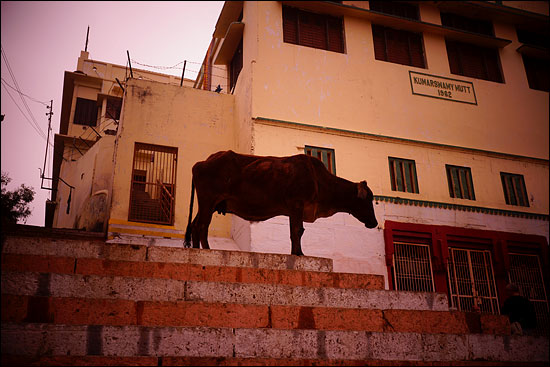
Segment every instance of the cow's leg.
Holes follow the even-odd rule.
[[[192,247],[195,248],[200,248],[199,228],[197,222],[198,224],[198,214],[197,214],[194,219],[192,223],[192,230],[191,234],[192,240]]]
[[[304,255],[301,248],[301,238],[304,232],[303,223],[303,210],[298,210],[290,216],[290,233],[292,249],[291,252],[292,255],[302,256]]]
[[[211,211],[206,212],[199,209],[199,211],[195,220],[196,222],[194,226],[195,231],[193,233],[193,246],[199,248],[199,240],[203,249],[210,249],[208,242],[208,229],[212,218],[213,212]]]

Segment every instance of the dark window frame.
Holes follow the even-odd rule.
[[[243,39],[241,39],[230,62],[229,69],[229,74],[230,89],[231,93],[234,89],[243,66]]]
[[[523,175],[519,174],[515,174],[503,172],[500,172],[502,186],[506,204],[511,205],[518,206],[529,207],[529,198],[527,192]]]
[[[97,125],[98,105],[96,100],[86,99],[88,98],[77,97],[75,104],[75,111],[73,120],[73,124],[96,127]]]
[[[340,53],[345,53],[345,45],[344,22],[342,17],[337,17],[325,14],[316,13],[283,5],[282,14],[283,36],[283,42],[313,48]]]
[[[122,98],[108,98],[107,100],[106,107],[106,111],[105,113],[107,118],[113,119],[118,121],[120,118],[121,111],[122,105]]]
[[[548,60],[533,57],[525,55],[522,55],[522,58],[526,75],[529,87],[531,89],[548,92],[550,92],[550,71],[548,67]]]
[[[391,187],[392,191],[397,191],[413,193],[419,193],[416,165],[414,160],[392,157],[388,157]]]
[[[371,0],[369,3],[369,10],[385,14],[388,14],[408,19],[416,20],[420,20],[420,14],[418,5],[414,4],[409,4],[404,2],[390,1],[385,0],[381,1],[377,1]]]
[[[475,192],[474,187],[473,180],[470,167],[465,167],[446,164],[446,171],[448,183],[450,197],[455,198],[471,200],[475,200]]]

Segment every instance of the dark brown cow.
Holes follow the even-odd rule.
[[[189,248],[191,238],[194,247],[199,249],[199,240],[203,248],[208,249],[208,229],[213,213],[232,213],[248,221],[263,221],[276,216],[283,215],[290,217],[290,233],[293,255],[303,255],[300,239],[304,231],[303,222],[313,222],[318,218],[331,216],[339,211],[349,213],[365,224],[367,228],[373,228],[377,226],[373,205],[373,194],[365,181],[354,183],[331,174],[319,159],[302,154],[288,157],[269,157],[238,154],[232,151],[222,151],[211,155],[206,161],[196,163],[192,169],[193,176],[189,222],[185,237],[185,245]],[[191,224],[191,220],[194,192],[196,188],[198,203],[198,213]]]

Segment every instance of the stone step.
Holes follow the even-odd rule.
[[[65,274],[124,276],[142,278],[159,278],[179,280],[218,281],[224,282],[282,284],[299,286],[370,289],[384,289],[384,276],[377,275],[346,273],[320,272],[301,270],[282,270],[266,268],[244,267],[209,265],[202,265],[190,263],[174,263],[170,262],[109,260],[97,258],[85,258],[20,254],[4,253],[2,259],[2,270]]]
[[[98,237],[86,238],[53,238],[34,236],[22,236],[12,235],[5,238],[2,249],[2,254],[40,255],[79,258],[92,258],[109,260],[142,261],[207,265],[271,269],[276,270],[298,270],[324,272],[333,272],[332,259],[315,257],[238,251],[214,250],[209,250],[189,248],[161,247],[123,244],[119,243],[107,243]]]
[[[158,357],[144,356],[123,357],[103,356],[69,356],[65,355],[51,356],[28,356],[2,355],[1,364],[11,366],[61,366],[143,366],[404,366],[525,366],[547,366],[547,362],[503,361],[456,361],[386,360],[379,360],[371,359],[367,360],[317,359],[277,358],[254,358],[232,357],[184,357],[162,356]]]
[[[253,328],[332,330],[352,330],[378,332],[401,332],[463,334],[474,333],[510,335],[510,327],[507,317],[497,315],[456,312],[387,309],[356,309],[329,307],[315,307],[202,302],[182,301],[167,302],[161,301],[132,301],[128,300],[66,297],[43,297],[2,294],[2,322],[14,322],[19,323],[32,322],[75,325],[120,325],[198,327]]]
[[[418,333],[315,330],[292,330],[265,328],[155,327],[88,325],[66,325],[31,323],[21,325],[2,322],[1,344],[3,353],[26,356],[47,355],[130,357],[143,356],[166,357],[235,358],[330,360],[422,361],[426,362],[473,361],[548,362],[548,338],[541,337],[474,334],[422,334]]]
[[[128,276],[65,274],[42,272],[24,272],[4,270],[3,265],[1,283],[2,294],[34,296],[81,298],[118,299],[137,301],[186,301],[216,303],[234,303],[264,305],[284,305],[291,306],[387,309],[425,310],[432,311],[448,311],[448,303],[446,295],[441,293],[413,292],[348,288],[298,286],[274,283],[250,283],[183,280],[159,278],[141,278]]]

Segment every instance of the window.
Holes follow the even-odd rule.
[[[469,32],[481,34],[490,36],[494,36],[494,32],[492,22],[487,20],[476,19],[470,18],[455,14],[440,12],[441,17],[441,21],[443,26],[457,29]]]
[[[235,52],[230,64],[230,90],[232,91],[236,84],[238,77],[243,66],[243,43],[242,38]]]
[[[549,309],[544,281],[544,277],[542,271],[540,257],[534,254],[528,254],[510,253],[510,261],[509,282],[517,285],[522,295],[530,300],[534,306],[537,319],[537,323],[535,335],[548,335],[550,328],[550,320]]]
[[[522,55],[524,65],[526,74],[528,81],[529,87],[532,89],[550,92],[550,71],[548,67],[548,60],[540,59]]]
[[[387,14],[395,15],[397,16],[414,20],[420,20],[418,6],[413,4],[408,4],[403,2],[387,1],[369,1],[369,8],[374,11]]]
[[[428,245],[408,243],[394,242],[393,268],[395,283],[395,289],[399,290],[425,292],[434,292],[434,287],[430,249]]]
[[[446,165],[447,176],[450,195],[453,198],[459,198],[464,199],[475,200],[475,196],[470,167],[461,167],[449,165]]]
[[[333,174],[336,174],[335,168],[334,149],[320,148],[316,147],[306,146],[304,150],[306,155],[315,157],[321,160],[324,164],[328,171]]]
[[[131,181],[130,200],[128,220],[132,221],[173,225],[174,216],[175,198],[175,186],[177,155],[177,148],[149,144],[135,143],[133,167]]]
[[[513,174],[501,172],[501,178],[506,204],[511,205],[524,206],[529,207],[529,201],[527,195],[524,179],[523,175]]]
[[[470,77],[502,83],[503,79],[500,67],[500,61],[497,49],[483,47],[471,44],[454,41],[446,39],[447,54],[451,73]]]
[[[120,116],[122,104],[122,99],[115,99],[109,98],[108,100],[107,98],[106,113],[106,117],[111,119],[118,120],[120,119]]]
[[[396,158],[388,157],[390,174],[391,186],[392,191],[399,191],[415,193],[419,193],[417,179],[415,164],[415,160],[411,160]]]
[[[487,250],[476,250],[460,248],[449,248],[448,275],[451,305],[455,307],[460,311],[479,311],[485,313],[499,314],[499,305],[491,256],[491,252]]]
[[[373,24],[372,28],[374,45],[375,59],[395,63],[417,67],[425,68],[425,64],[422,37],[421,34],[395,29]]]
[[[342,19],[337,17],[309,12],[285,6],[283,6],[283,38],[284,42],[336,52],[344,53],[344,46],[343,23]]]
[[[74,118],[73,123],[76,124],[90,126],[96,126],[97,121],[97,117],[98,107],[96,101],[77,97]]]

